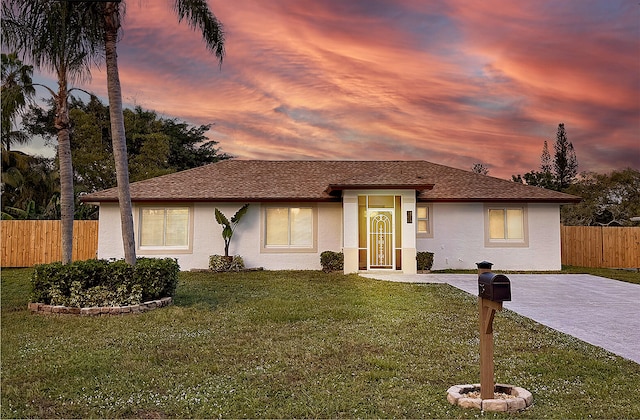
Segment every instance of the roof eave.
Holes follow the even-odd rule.
[[[434,184],[331,184],[325,189],[325,193],[330,194],[337,191],[352,190],[370,190],[374,189],[397,190],[401,189],[406,190],[424,191],[433,190]]]
[[[146,197],[136,198],[134,197],[130,200],[135,203],[156,203],[179,202],[267,202],[340,202],[342,198],[330,196],[328,197],[246,197],[240,198],[236,197],[206,198],[201,197],[193,198],[186,197],[182,198],[152,197],[153,198]],[[87,200],[80,200],[86,204],[98,205],[101,203],[117,203],[119,198],[106,197],[98,199],[94,198]]]
[[[535,198],[492,198],[488,197],[484,198],[426,198],[418,197],[418,202],[515,202],[521,203],[524,202],[543,203],[566,204],[573,204],[578,203],[583,200],[580,198],[575,199]]]

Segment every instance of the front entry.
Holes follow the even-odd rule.
[[[392,269],[395,267],[394,238],[394,228],[395,223],[393,210],[385,209],[368,209],[367,214],[367,220],[368,256],[368,264],[367,269]]]
[[[401,196],[391,195],[358,195],[359,218],[358,225],[359,247],[358,266],[360,270],[400,270],[402,257],[401,224],[400,212],[401,208]]]

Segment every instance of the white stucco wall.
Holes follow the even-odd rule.
[[[320,253],[326,250],[342,251],[342,203],[317,203],[318,217],[317,252],[275,253],[262,253],[260,245],[260,203],[251,203],[249,210],[238,225],[231,242],[229,253],[243,256],[246,267],[262,267],[266,269],[321,269],[320,260]],[[137,256],[161,257],[176,257],[182,271],[197,268],[208,268],[209,256],[215,254],[224,255],[224,244],[221,234],[222,228],[214,219],[214,208],[218,208],[230,219],[244,203],[193,203],[194,212],[193,245],[191,253],[165,253],[137,251]],[[117,204],[103,203],[100,207],[98,258],[124,258],[121,234],[119,210]],[[137,244],[138,214],[139,208],[134,202],[134,221]]]
[[[434,252],[434,270],[445,269],[476,269],[475,263],[485,260],[493,263],[494,270],[561,270],[560,237],[560,225],[559,204],[527,204],[528,231],[529,239],[527,247],[485,247],[484,211],[486,206],[482,203],[433,203],[433,238],[417,238],[417,250]]]
[[[434,252],[434,269],[476,269],[475,263],[484,260],[494,263],[494,270],[557,270],[561,269],[559,208],[558,204],[527,204],[529,247],[485,247],[484,203],[433,203],[433,238],[416,238],[416,250]],[[341,203],[317,203],[318,217],[318,234],[317,253],[262,253],[260,247],[260,203],[252,203],[238,227],[231,242],[230,253],[243,256],[246,267],[263,267],[267,269],[321,269],[320,254],[324,250],[343,251],[343,221],[357,218],[357,206],[343,218]],[[218,207],[229,219],[244,203],[194,203],[194,213],[193,249],[191,253],[173,254],[146,253],[138,250],[138,256],[177,257],[182,270],[197,268],[207,268],[209,256],[215,254],[224,254],[224,245],[221,235],[221,228],[214,219],[214,208]],[[98,258],[124,258],[118,204],[103,203],[100,207]],[[354,239],[357,254],[357,235],[348,229],[344,238],[345,256]],[[403,219],[407,209],[413,209],[415,218],[415,204],[409,198],[403,205]],[[403,224],[403,238],[410,238],[407,234],[415,228],[415,224]],[[136,230],[138,207],[134,205],[134,217]],[[407,239],[405,250],[410,248],[412,240]],[[355,216],[349,217],[352,212]]]
[[[109,259],[111,258],[120,259],[124,258],[122,235],[120,220],[119,208],[117,203],[101,203],[99,207],[99,219],[98,242],[98,248],[97,255],[99,259]]]

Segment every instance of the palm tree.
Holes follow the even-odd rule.
[[[132,209],[129,185],[129,177],[121,89],[119,77],[117,57],[117,37],[121,26],[124,9],[124,2],[114,1],[104,3],[103,15],[105,52],[109,103],[112,134],[112,142],[116,168],[116,173],[125,259],[129,264],[134,265],[136,260]],[[192,28],[200,30],[206,45],[209,50],[214,53],[221,63],[224,56],[224,35],[221,24],[210,10],[206,0],[174,0],[173,7],[179,21],[186,19]]]
[[[89,77],[89,69],[92,61],[100,56],[101,31],[90,20],[90,15],[84,9],[91,7],[90,3],[74,3],[63,1],[37,0],[15,0],[2,2],[2,44],[15,51],[37,68],[54,73],[57,77],[58,89],[57,93],[44,85],[54,99],[56,107],[55,126],[57,130],[60,179],[60,206],[62,235],[62,262],[66,264],[72,260],[72,249],[74,206],[73,175],[70,141],[70,124],[68,108],[69,83]]]
[[[2,143],[6,150],[10,150],[11,144],[15,143],[24,144],[30,139],[21,131],[13,129],[17,116],[21,114],[27,104],[35,94],[35,89],[32,84],[33,66],[24,64],[18,58],[16,52],[8,54],[1,53],[1,78],[2,82],[1,91],[1,129]]]

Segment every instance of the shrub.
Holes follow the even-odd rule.
[[[117,306],[137,304],[144,301],[157,299],[174,295],[178,284],[179,265],[175,259],[168,258],[162,259],[139,258],[135,266],[131,266],[122,260],[115,261],[99,260],[76,261],[66,265],[59,263],[36,265],[31,278],[32,293],[30,301],[74,307],[101,306]]]
[[[323,251],[320,256],[320,261],[324,272],[336,271],[340,271],[344,269],[344,256],[342,252],[327,251]]]
[[[232,271],[238,271],[245,268],[244,262],[241,256],[237,255],[230,257],[219,255],[211,255],[209,259],[209,268],[213,271],[219,272]]]
[[[169,296],[174,296],[178,282],[179,265],[175,259],[169,258],[160,259],[140,258],[136,264],[134,272],[134,283],[140,285],[142,289],[142,297],[143,301],[152,300]]]
[[[416,258],[417,262],[417,270],[429,270],[432,268],[434,257],[434,253],[430,252],[417,252]]]

